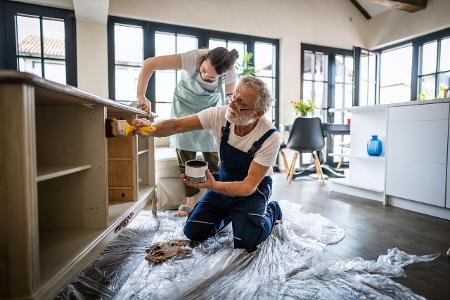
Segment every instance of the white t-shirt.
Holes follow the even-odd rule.
[[[186,72],[182,72],[181,79],[185,79],[188,77],[192,77],[194,73],[198,70],[201,57],[207,53],[209,49],[196,49],[181,54],[182,69]],[[196,79],[203,88],[209,91],[215,91],[218,89],[219,81],[218,79],[211,83],[203,80],[198,73]],[[234,67],[223,74],[222,75],[222,83],[226,84],[234,82],[237,80],[237,75]]]
[[[264,116],[259,119],[257,124],[253,130],[245,136],[241,137],[234,133],[234,125],[230,124],[230,133],[228,143],[232,146],[244,152],[247,152],[255,142],[261,138],[269,129],[275,128]],[[227,106],[219,106],[206,109],[198,113],[197,114],[204,129],[209,129],[216,140],[219,150],[222,134],[221,129],[226,123],[225,115]],[[266,140],[261,147],[256,153],[254,157],[254,161],[259,164],[269,168],[265,176],[270,175],[274,172],[271,167],[275,164],[280,145],[282,140],[279,132],[275,130]]]

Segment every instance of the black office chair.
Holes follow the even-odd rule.
[[[324,185],[324,178],[318,153],[325,147],[325,135],[322,126],[321,120],[318,118],[304,118],[300,117],[295,119],[294,123],[291,130],[287,144],[282,144],[280,151],[283,157],[285,157],[283,149],[287,148],[296,151],[289,168],[287,177],[290,184],[295,177],[308,175],[313,173],[317,173],[318,178]],[[313,165],[306,169],[296,172],[295,167],[298,156],[302,153],[312,153]]]

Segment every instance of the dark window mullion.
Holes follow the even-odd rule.
[[[420,88],[420,86],[418,90],[418,74],[422,74],[422,63],[421,63],[423,55],[419,53],[424,51],[420,51],[420,47],[421,48],[418,42],[413,42],[412,45],[412,61],[411,82],[411,101],[415,101],[418,97],[418,92]]]
[[[439,95],[440,90],[440,86],[439,82],[438,75],[440,68],[440,57],[441,43],[441,39],[437,40],[437,54],[436,63],[435,82],[435,97],[436,99]]]
[[[40,36],[41,60],[41,73],[43,78],[45,78],[44,58],[44,43],[43,26],[43,17],[41,16],[39,16],[40,24]]]

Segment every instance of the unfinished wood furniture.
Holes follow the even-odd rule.
[[[72,87],[51,82],[30,74],[11,71],[0,71],[0,164],[2,172],[0,179],[0,298],[47,299],[53,297],[62,287],[88,264],[120,231],[154,195],[155,184],[154,171],[154,148],[153,139],[134,137],[105,139],[105,118],[109,116],[131,120],[139,116],[143,116],[144,112],[88,93]]]

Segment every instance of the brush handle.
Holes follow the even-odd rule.
[[[144,132],[148,132],[146,133],[152,132],[156,130],[156,128],[152,126],[143,126],[138,129],[138,130]]]

